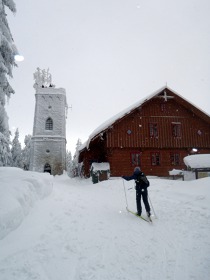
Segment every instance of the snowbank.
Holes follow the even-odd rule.
[[[27,171],[23,171],[22,169],[9,167],[0,167],[0,240],[5,236],[11,231],[18,227],[33,206],[36,200],[42,199],[50,194],[52,190],[52,177],[47,173],[38,173]]]
[[[188,166],[192,168],[210,168],[210,154],[196,154],[198,155],[193,155],[187,156],[183,159],[186,166]]]
[[[28,279],[53,280],[63,279],[86,280],[105,280],[109,279],[138,280],[181,280],[209,280],[210,270],[210,241],[209,237],[210,227],[210,177],[189,182],[156,178],[150,178],[149,196],[152,207],[152,225],[127,212],[126,203],[131,210],[136,211],[135,199],[136,195],[133,181],[124,181],[120,178],[114,178],[93,185],[91,179],[69,178],[66,174],[53,178],[53,189],[52,194],[43,200],[38,201],[19,227],[0,240],[0,278],[4,280],[24,280]],[[13,186],[7,194],[18,204],[17,196],[23,198],[26,191],[23,186],[15,193],[16,188],[13,177],[16,171],[16,178],[22,185],[23,181],[20,177],[27,174],[34,178],[40,180],[42,192],[36,192],[32,186],[28,197],[29,201],[34,201],[34,197],[44,197],[47,193],[45,178],[49,178],[46,174],[23,172],[13,169],[3,183],[1,176],[0,185],[7,189],[6,182],[9,183],[9,176]],[[145,215],[145,210],[143,206],[143,215]]]

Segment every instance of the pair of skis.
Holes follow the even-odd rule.
[[[138,217],[139,218],[140,218],[145,221],[149,223],[152,223],[152,221],[151,217],[145,218],[141,216],[140,216],[136,213],[132,211],[130,209],[129,210],[127,206],[126,209],[129,213],[130,213]]]
[[[152,223],[152,221],[151,217],[148,217],[148,219],[145,218],[136,214],[135,212],[131,211],[128,207],[128,203],[127,199],[126,190],[124,182],[124,181],[122,178],[123,182],[124,189],[126,204],[126,210],[130,213],[138,217],[139,218],[140,218],[145,221],[149,223]]]

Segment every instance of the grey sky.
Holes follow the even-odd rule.
[[[167,84],[171,88],[210,115],[210,103],[209,99],[210,79],[210,0],[204,0],[96,0],[15,0],[17,8],[17,13],[14,17],[8,10],[8,17],[10,28],[19,51],[25,58],[13,72],[14,78],[11,83],[16,92],[11,98],[9,104],[6,109],[9,116],[10,129],[19,127],[21,142],[27,134],[32,134],[35,102],[33,83],[33,74],[38,66],[43,69],[49,68],[55,86],[66,88],[68,104],[74,108],[69,111],[67,123],[67,146],[74,153],[77,139],[80,138],[84,142],[95,128],[108,119],[122,110]]]

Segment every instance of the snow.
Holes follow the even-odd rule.
[[[107,162],[98,163],[94,162],[95,163],[92,163],[91,167],[92,171],[106,171],[110,170],[110,164]]]
[[[23,280],[27,279],[52,280],[64,279],[87,280],[93,279],[102,280],[108,279],[135,280],[185,279],[208,280],[210,273],[210,186],[210,177],[192,181],[170,180],[155,178],[150,178],[149,197],[156,215],[157,219],[153,216],[153,224],[151,225],[126,211],[125,186],[127,202],[130,209],[135,211],[135,193],[133,181],[124,181],[120,178],[115,178],[92,185],[91,179],[71,179],[66,174],[54,177],[47,174],[23,171],[16,168],[0,168],[0,208],[0,233],[3,237],[0,241],[0,274],[2,280]],[[6,233],[2,223],[2,216],[9,229]],[[19,218],[19,226],[10,223]]]
[[[210,154],[198,154],[196,155],[192,155],[188,156],[183,159],[186,166],[188,166],[192,168],[210,168]]]
[[[52,190],[52,177],[46,173],[42,174],[28,171],[24,171],[18,168],[13,168],[1,167],[0,170],[0,239],[1,239],[10,232],[17,228],[21,224],[25,217],[30,211],[34,204],[36,200],[41,199],[50,194]]]
[[[169,170],[169,175],[183,175],[183,170],[174,169],[170,171]]]

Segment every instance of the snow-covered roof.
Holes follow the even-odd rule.
[[[131,112],[139,107],[147,101],[151,99],[155,96],[162,92],[163,90],[167,89],[175,94],[195,107],[207,115],[206,113],[196,106],[184,98],[173,90],[168,87],[169,86],[164,86],[146,97],[142,99],[130,106],[125,109],[103,123],[93,131],[90,135],[88,139],[79,149],[79,151],[81,151],[85,148],[88,148],[91,140],[99,134],[102,133],[111,126],[118,120],[131,113]]]
[[[166,88],[165,86],[154,93],[151,94],[145,98],[139,101],[128,107],[103,123],[92,132],[89,137],[87,143],[87,147],[88,147],[91,140],[92,139],[97,135],[105,130],[109,127],[116,121],[120,119],[129,114],[129,113],[137,108],[147,101],[149,100],[157,94]]]
[[[110,170],[110,164],[107,162],[98,163],[94,162],[93,164],[92,162],[91,169],[94,171],[105,171]]]
[[[210,154],[195,154],[197,155],[193,155],[187,156],[183,159],[186,166],[188,166],[192,168],[210,168]]]

